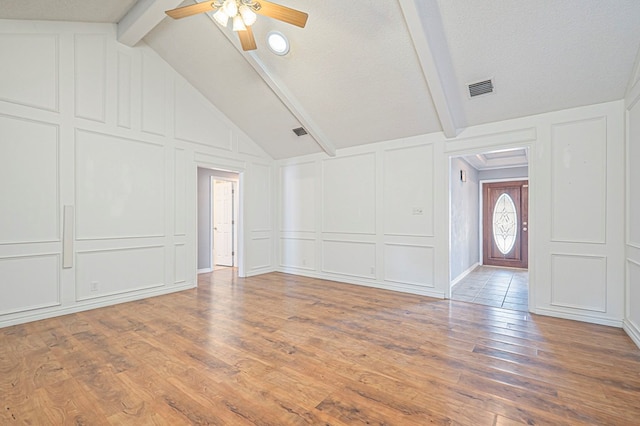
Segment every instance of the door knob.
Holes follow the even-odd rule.
[[[525,231],[526,233],[527,229],[526,226],[525,228],[524,226],[523,231]]]

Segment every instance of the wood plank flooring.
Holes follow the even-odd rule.
[[[563,425],[593,424],[640,425],[640,351],[620,329],[537,316],[515,311],[454,301],[441,300],[276,273],[245,279],[234,278],[232,269],[202,275],[197,289],[81,313],[0,329],[0,424],[173,425],[189,424],[270,425],[351,425],[355,424],[400,425],[447,424],[484,425],[544,424]]]

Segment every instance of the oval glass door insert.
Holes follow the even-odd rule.
[[[498,198],[494,207],[493,214],[493,234],[494,240],[499,251],[504,255],[511,251],[516,241],[518,223],[516,208],[512,198],[508,194],[503,193]]]

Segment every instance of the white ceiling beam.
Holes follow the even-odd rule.
[[[437,0],[399,0],[400,5],[422,69],[423,74],[429,88],[440,123],[445,136],[451,138],[457,136],[459,127],[464,127],[463,112],[449,50],[447,44]]]
[[[164,19],[166,10],[175,8],[181,4],[183,0],[138,0],[137,2],[118,23],[118,41],[123,44],[132,47],[138,43],[143,38],[157,25]]]
[[[250,51],[244,55],[245,58],[257,72],[260,76],[287,108],[296,118],[307,132],[314,139],[327,155],[332,157],[336,156],[336,149],[334,145],[315,122],[311,118],[301,105],[280,79],[270,72],[264,64],[254,52]]]
[[[336,156],[336,149],[334,145],[304,109],[301,104],[279,78],[269,71],[266,66],[253,51],[244,52],[236,41],[234,33],[226,30],[219,25],[209,16],[215,25],[236,48],[291,113],[300,123],[307,132],[318,144],[326,154],[332,157]]]

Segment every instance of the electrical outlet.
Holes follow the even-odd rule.
[[[302,260],[302,265],[305,266],[307,265],[307,260],[305,259]]]
[[[415,215],[423,215],[423,209],[420,207],[414,207],[412,210],[412,214]]]
[[[375,267],[371,267],[370,270],[370,272],[373,276],[375,273]]]
[[[97,292],[99,289],[99,283],[96,281],[92,281],[90,285],[90,291],[93,292]]]

